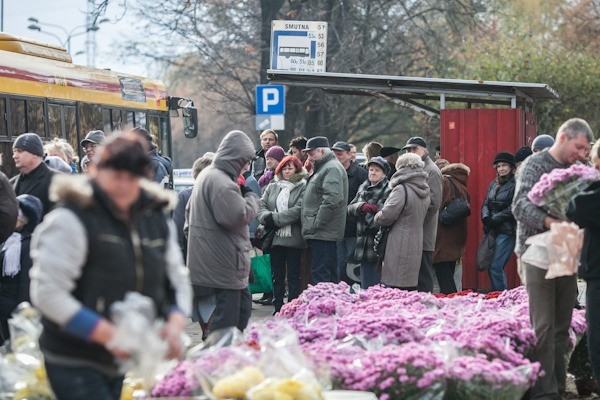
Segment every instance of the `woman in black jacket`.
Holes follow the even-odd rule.
[[[572,200],[567,211],[567,216],[585,230],[584,237],[584,242],[581,255],[581,263],[578,273],[581,278],[585,279],[587,284],[586,295],[586,311],[588,350],[594,376],[597,382],[600,382],[600,318],[599,314],[600,308],[600,182],[595,182],[582,193]],[[600,141],[597,141],[592,150],[592,161],[597,169],[600,170]]]
[[[496,177],[490,184],[481,212],[481,218],[484,225],[484,231],[489,232],[495,237],[495,244],[493,260],[488,271],[491,283],[491,291],[501,291],[507,289],[506,275],[504,270],[514,250],[516,238],[516,222],[511,210],[511,206],[515,188],[515,156],[508,152],[499,152],[495,157],[493,166],[496,170]]]

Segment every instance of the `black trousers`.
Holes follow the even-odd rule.
[[[600,279],[588,279],[587,281],[586,298],[586,311],[587,333],[588,346],[589,356],[594,376],[597,382],[600,382],[600,299]]]
[[[457,290],[454,279],[454,275],[456,263],[456,261],[447,261],[433,264],[433,268],[434,268],[440,289],[441,294],[449,294],[457,292]]]
[[[418,281],[418,291],[425,292],[433,292],[433,282],[432,261],[433,251],[423,251],[421,261],[419,272]]]
[[[216,300],[216,307],[208,331],[213,332],[222,329],[232,327],[237,327],[241,332],[245,329],[250,318],[252,307],[251,295],[247,288],[241,289],[222,289],[214,288]]]
[[[275,246],[271,249],[270,258],[273,280],[273,302],[276,312],[280,310],[284,302],[286,274],[289,287],[289,291],[288,302],[298,297],[300,293],[300,263],[302,250],[288,247]]]

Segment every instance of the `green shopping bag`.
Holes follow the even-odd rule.
[[[255,249],[255,256],[251,258],[251,266],[254,278],[254,282],[248,285],[251,293],[267,293],[272,292],[272,276],[270,258],[270,254],[265,254],[258,256]]]

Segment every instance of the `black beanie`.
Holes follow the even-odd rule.
[[[13,149],[19,149],[41,157],[43,157],[44,153],[43,144],[41,138],[37,134],[33,133],[24,133],[17,137],[13,145]]]
[[[495,158],[493,163],[494,165],[499,162],[505,162],[514,166],[516,164],[514,155],[509,152],[503,151],[496,154]]]
[[[532,150],[529,146],[524,146],[517,150],[515,154],[515,162],[518,163],[523,161],[529,156],[533,154]]]

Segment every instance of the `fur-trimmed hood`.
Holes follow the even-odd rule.
[[[77,175],[55,174],[50,185],[49,192],[49,199],[53,202],[72,205],[82,208],[88,208],[92,205],[94,189],[93,182],[90,178],[84,175]],[[163,208],[163,212],[169,212],[174,209],[177,203],[177,196],[174,192],[163,189],[162,185],[142,178],[141,183],[142,193],[152,202],[156,204],[156,208]]]
[[[441,173],[444,175],[448,175],[464,184],[466,186],[468,181],[468,177],[470,173],[470,168],[464,164],[460,163],[453,163],[446,166],[441,169]]]

